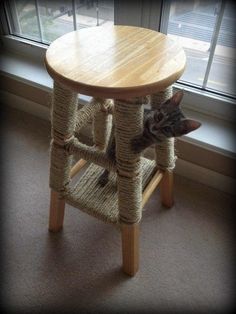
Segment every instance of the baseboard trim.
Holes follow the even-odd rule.
[[[0,97],[2,105],[11,107],[25,112],[45,120],[50,121],[50,111],[49,107],[47,107],[27,99],[17,95],[4,91],[0,90]]]
[[[175,173],[179,175],[187,178],[197,182],[211,187],[221,191],[224,192],[228,193],[232,195],[236,195],[236,189],[235,191],[236,184],[236,180],[233,178],[219,173],[203,167],[197,165],[189,162],[182,159],[177,159],[175,171]]]
[[[236,195],[236,189],[235,191],[236,184],[236,180],[230,177],[211,170],[197,165],[182,159],[177,159],[175,171],[176,174],[205,185],[227,193],[234,195]],[[2,105],[9,106],[28,113],[45,120],[50,121],[50,109],[47,107],[26,99],[20,96],[1,90],[0,93],[1,101]],[[147,152],[147,157],[154,157],[154,150],[150,148]],[[86,135],[90,132],[85,130]]]

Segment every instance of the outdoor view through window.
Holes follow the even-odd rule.
[[[105,25],[114,24],[114,5],[113,0],[77,0],[73,1],[63,0],[17,0],[13,1],[10,1],[9,14],[10,22],[13,34],[48,44],[60,36],[73,30],[87,27]]]
[[[188,57],[186,70],[180,81],[206,90],[210,90],[221,94],[235,97],[235,89],[234,85],[236,71],[235,66],[236,33],[235,29],[236,21],[235,13],[236,5],[234,1],[204,0],[174,0],[162,2],[165,4],[169,3],[163,14],[164,21],[168,35],[178,41],[184,48]],[[106,25],[114,24],[114,0],[76,0],[72,1],[60,0],[15,0],[6,2],[6,9],[10,32],[12,34],[43,43],[48,44],[60,36],[75,29],[93,26]],[[130,14],[135,14],[135,10]]]
[[[236,71],[235,67],[236,51],[236,33],[235,29],[236,23],[236,3],[232,1],[201,0],[189,1],[176,0],[171,2],[167,33],[181,44],[184,48],[188,58],[185,72],[181,80],[207,89],[211,89],[224,94],[235,95],[235,75]]]

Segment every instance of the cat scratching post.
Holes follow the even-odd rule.
[[[185,55],[182,49],[165,35],[148,29],[126,26],[115,26],[111,28],[97,27],[80,30],[66,34],[53,42],[47,51],[45,62],[47,70],[54,80],[52,115],[52,135],[50,163],[50,179],[51,195],[49,225],[49,231],[58,232],[63,226],[65,202],[107,223],[111,223],[121,231],[122,247],[123,271],[130,276],[135,275],[139,267],[139,227],[142,216],[142,209],[159,183],[162,182],[162,191],[170,188],[170,179],[167,175],[173,168],[173,162],[165,160],[172,156],[173,145],[166,145],[161,148],[167,150],[166,157],[161,161],[159,156],[157,160],[158,170],[155,161],[144,158],[137,153],[132,153],[130,143],[131,139],[142,132],[143,124],[143,100],[148,95],[152,95],[152,105],[159,103],[161,95],[158,91],[164,90],[175,82],[182,74],[185,66]],[[90,146],[81,143],[77,136],[81,128],[93,120],[93,131],[94,145]],[[111,129],[112,118],[115,123],[116,151],[116,160],[110,160],[104,152],[106,147]],[[93,96],[92,101],[79,110],[77,106],[78,93]],[[99,185],[98,180],[104,169],[111,171],[109,182],[103,188]],[[86,165],[86,169],[76,182],[72,178]],[[167,98],[166,90],[163,100]]]
[[[93,137],[95,145],[102,150],[106,148],[111,133],[112,123],[112,116],[111,114],[113,110],[113,104],[112,100],[105,102],[103,106],[101,106],[101,110],[94,115],[93,122]],[[99,101],[103,102],[103,100],[98,99],[95,101]]]
[[[175,154],[175,138],[166,138],[162,143],[155,145],[155,155],[156,161],[158,168],[164,172],[163,178],[161,182],[161,200],[163,205],[168,208],[172,207],[174,202],[173,195],[173,170],[175,167],[175,163],[177,158]],[[152,109],[158,109],[160,105],[172,97],[173,93],[172,86],[171,86],[161,92],[155,93],[151,95],[151,105]]]

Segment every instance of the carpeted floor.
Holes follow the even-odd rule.
[[[175,179],[175,206],[169,211],[160,206],[158,189],[154,194],[146,207],[141,226],[140,261],[140,270],[134,278],[130,278],[121,272],[121,256],[120,233],[111,226],[104,224],[71,207],[67,207],[63,232],[56,234],[50,234],[47,229],[49,197],[48,180],[50,129],[49,123],[13,109],[9,108],[2,131],[2,184],[2,265],[1,269],[2,301],[7,313],[156,313],[226,313],[233,301],[233,234],[232,229],[234,198],[228,195],[178,176]]]

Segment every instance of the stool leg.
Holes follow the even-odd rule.
[[[65,200],[60,198],[59,195],[59,193],[53,190],[51,190],[50,208],[49,219],[49,231],[53,232],[57,232],[61,230],[63,226],[64,215],[65,205]]]
[[[52,138],[50,156],[50,173],[49,184],[51,189],[51,194],[49,218],[49,230],[53,232],[57,232],[61,229],[63,225],[65,202],[61,195],[66,195],[70,180],[70,173],[72,162],[72,156],[65,151],[64,144],[74,133],[76,123],[77,101],[77,94],[68,90],[56,82],[54,82],[53,96],[52,101],[52,130],[51,128]]]
[[[132,224],[130,225],[126,224],[122,224],[121,226],[122,238],[122,245],[123,267],[123,271],[127,274],[131,276],[135,275],[139,268],[139,224]]]
[[[102,111],[97,112],[93,120],[93,137],[95,145],[102,150],[106,148],[109,138],[111,130],[112,122],[112,116],[105,111],[100,110]],[[98,99],[98,101],[103,101],[104,104],[106,100],[104,100]]]
[[[173,190],[173,170],[175,166],[175,161],[176,159],[174,146],[175,142],[174,138],[168,138],[161,143],[156,145],[155,148],[156,161],[158,168],[164,172],[164,175],[160,184],[161,196],[161,201],[163,205],[168,208],[172,207],[174,203]],[[153,110],[157,109],[160,105],[171,97],[173,93],[172,90],[172,85],[165,90],[151,95],[151,106]]]
[[[165,171],[164,175],[161,181],[160,185],[161,199],[162,205],[166,207],[166,208],[170,208],[172,207],[174,203],[173,184],[173,177],[174,179],[173,171]]]
[[[141,219],[142,209],[141,211],[142,197],[142,186],[141,165],[140,154],[134,153],[131,149],[130,143],[132,138],[142,133],[143,125],[143,113],[142,100],[137,98],[126,100],[115,100],[115,111],[114,115],[115,119],[116,154],[117,168],[118,201],[119,215],[121,225],[122,243],[123,267],[123,271],[130,276],[134,276],[138,270],[139,264],[139,222]]]

